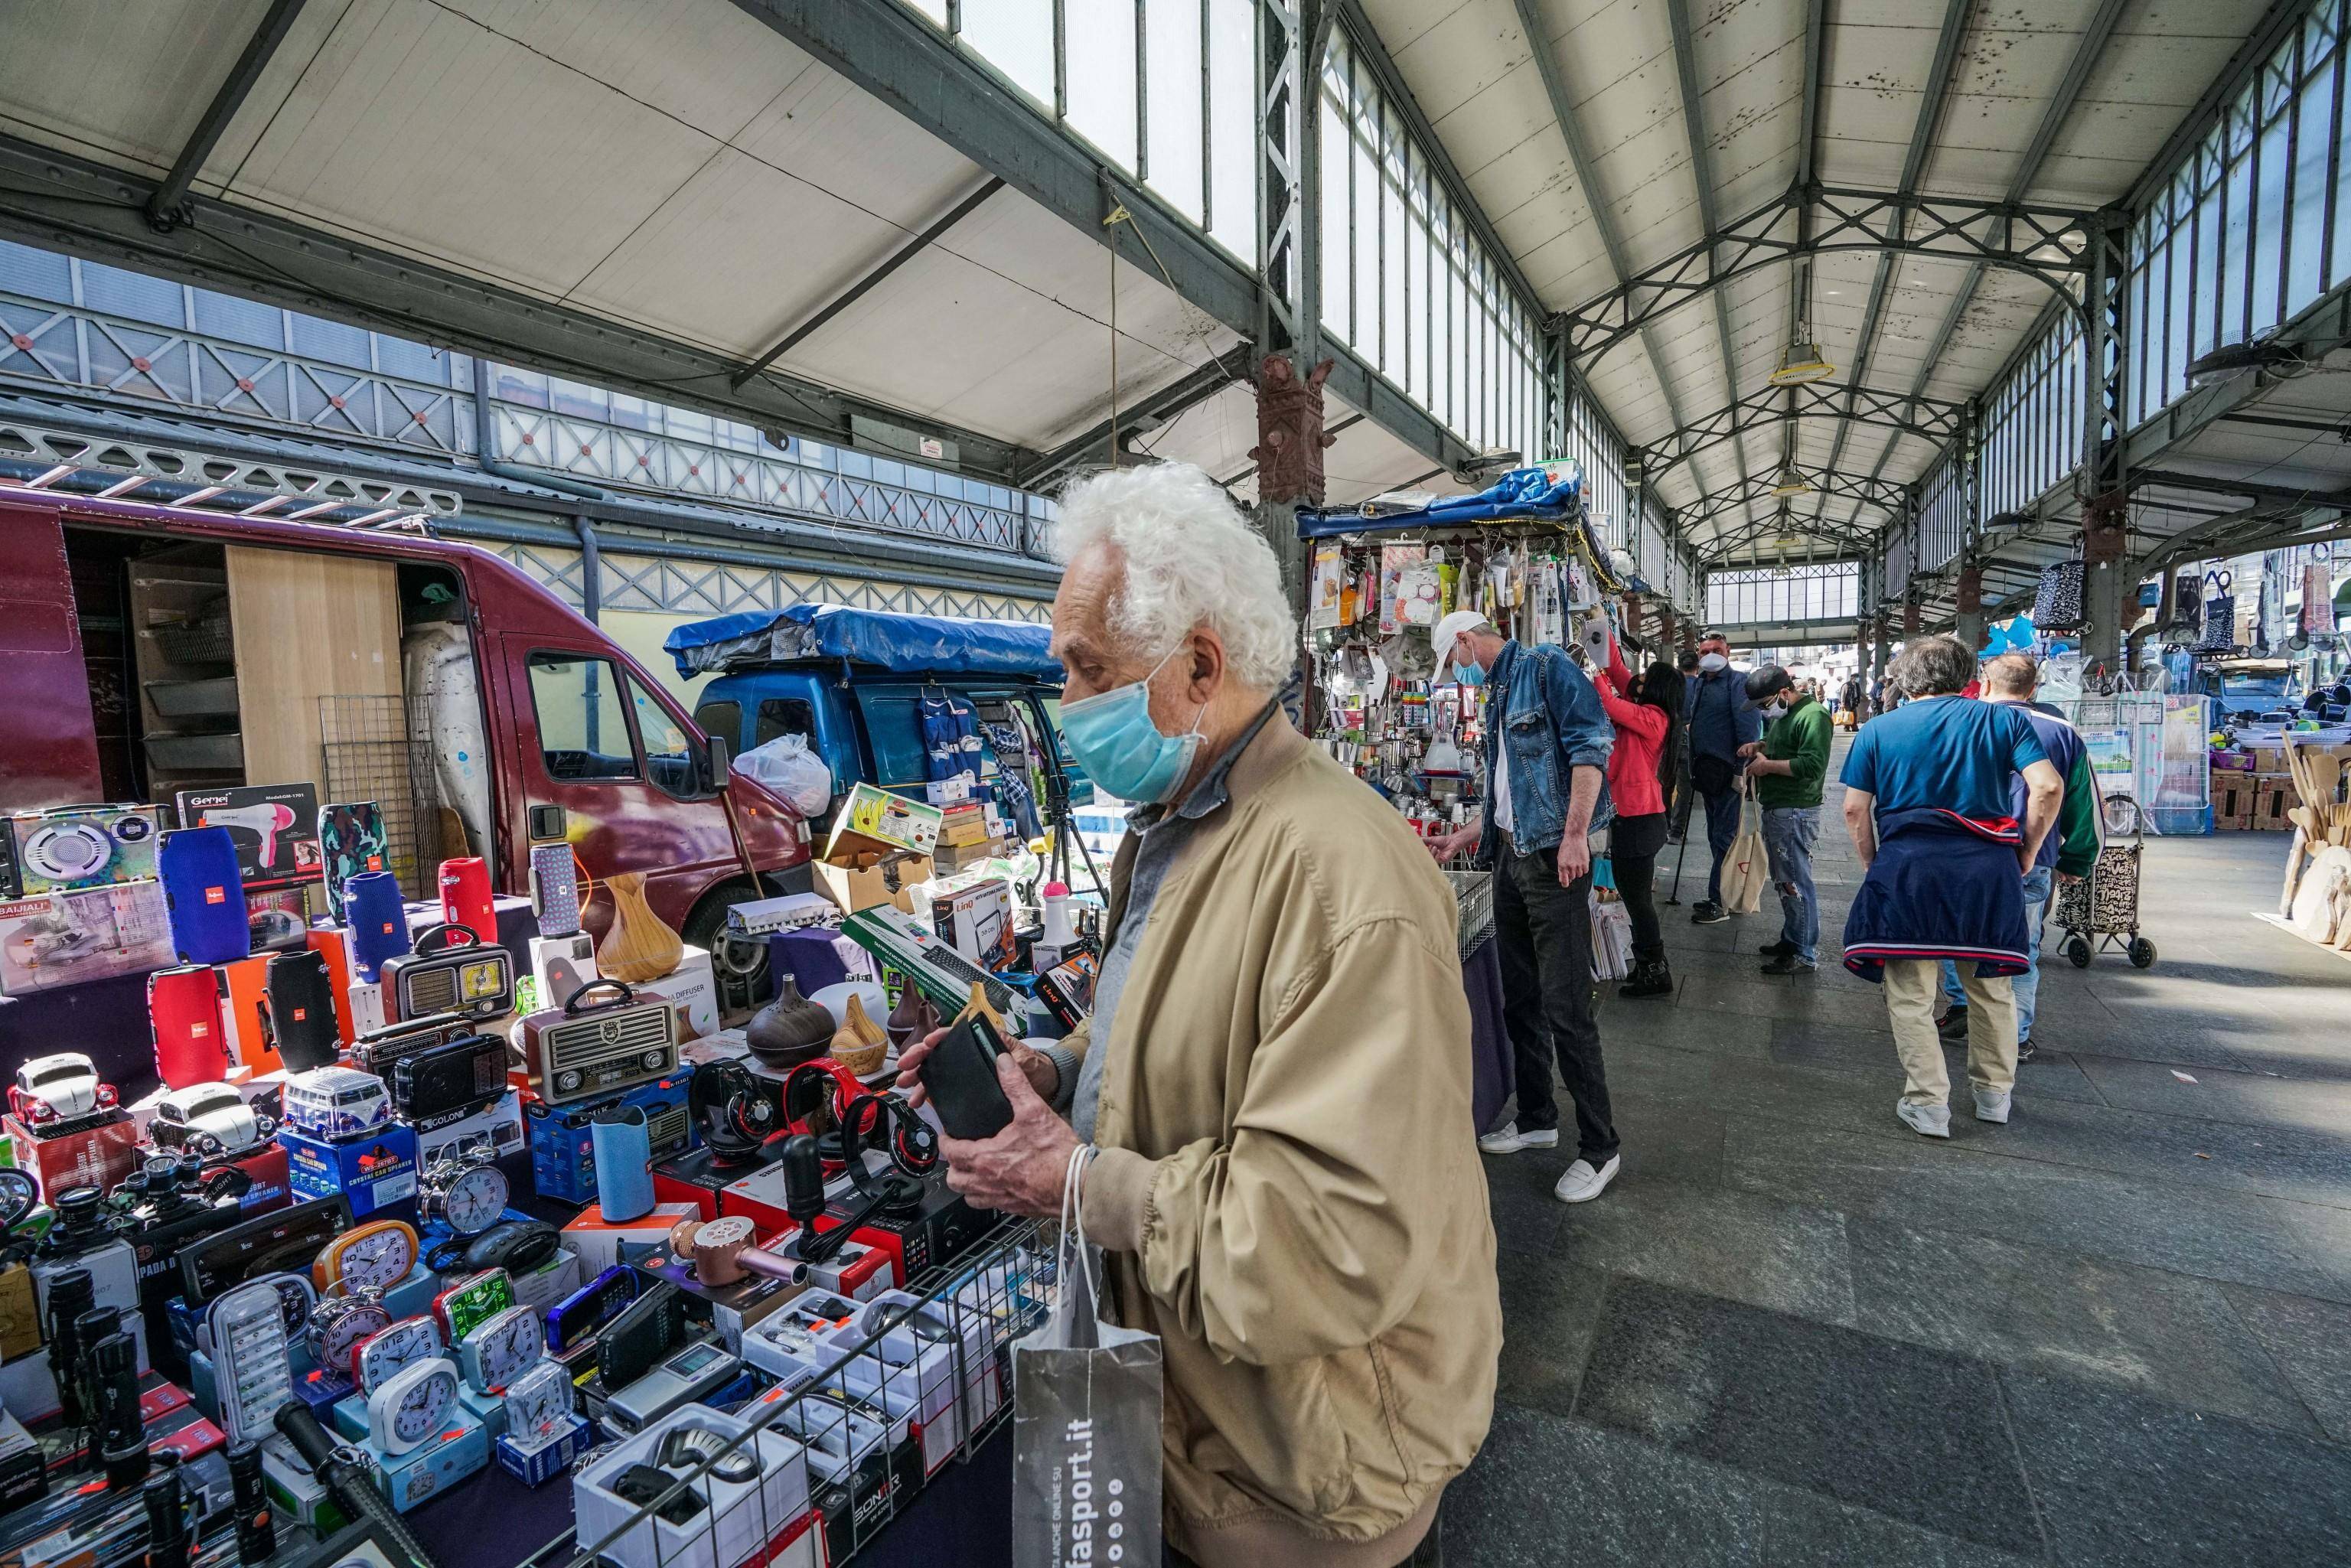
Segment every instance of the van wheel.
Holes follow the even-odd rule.
[[[681,927],[680,935],[687,945],[713,952],[724,932],[727,911],[735,904],[768,896],[746,876],[737,876],[712,887],[698,901]]]

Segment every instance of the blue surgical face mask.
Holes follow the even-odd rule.
[[[1461,660],[1457,657],[1454,663],[1455,678],[1459,685],[1477,687],[1484,683],[1486,673],[1483,665],[1472,661]]]
[[[1192,731],[1172,737],[1158,731],[1149,711],[1149,683],[1176,653],[1172,653],[1142,679],[1061,706],[1062,737],[1085,773],[1106,791],[1121,799],[1142,803],[1166,803],[1183,785],[1203,740],[1196,715]]]

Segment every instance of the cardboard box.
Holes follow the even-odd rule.
[[[135,803],[69,805],[13,814],[5,825],[16,876],[13,892],[25,895],[98,887],[155,878],[161,808]]]
[[[15,1166],[34,1175],[46,1199],[74,1186],[95,1186],[110,1192],[139,1165],[140,1132],[127,1112],[117,1109],[64,1124],[68,1130],[37,1134],[11,1113],[0,1122],[13,1146]]]
[[[880,862],[868,868],[823,859],[811,866],[815,888],[846,914],[879,904],[889,904],[904,913],[914,913],[909,888],[933,879],[934,864],[928,854],[909,854],[885,847],[862,852],[882,856]]]
[[[172,966],[177,956],[169,932],[166,904],[160,882],[150,880],[75,892],[44,893],[0,903],[0,994],[16,996]]]
[[[2251,825],[2252,831],[2292,831],[2293,824],[2286,815],[2287,810],[2299,803],[2299,794],[2291,779],[2255,775]]]
[[[236,847],[241,879],[248,889],[276,887],[321,879],[322,862],[317,830],[319,805],[316,788],[308,782],[176,792],[175,802],[179,822],[185,827],[214,825],[225,827]]]
[[[643,1217],[615,1224],[602,1220],[601,1207],[591,1203],[563,1228],[564,1244],[576,1255],[584,1275],[589,1278],[624,1262],[631,1262],[665,1245],[668,1232],[681,1219],[698,1211],[696,1205],[687,1202],[661,1202]]]
[[[990,970],[1009,968],[1017,956],[1013,899],[1008,883],[988,879],[936,898],[932,908],[936,936],[967,957]]]
[[[944,812],[936,844],[962,848],[984,842],[989,837],[987,817],[977,803],[967,803],[948,808]]]
[[[748,1423],[707,1407],[690,1406],[662,1417],[574,1474],[575,1536],[583,1550],[597,1550],[619,1563],[662,1563],[666,1568],[730,1568],[759,1556],[778,1534],[792,1530],[808,1510],[810,1476],[801,1444],[789,1435],[765,1428],[749,1438],[762,1461],[759,1475],[750,1480],[730,1481],[710,1473],[695,1484],[706,1497],[706,1509],[683,1526],[650,1514],[617,1495],[611,1488],[623,1471],[656,1453],[669,1430],[683,1426],[700,1427],[731,1439],[746,1432]]]
[[[824,860],[839,862],[848,850],[911,850],[926,854],[938,840],[943,815],[940,808],[894,794],[872,784],[860,782],[840,804],[825,846]]]
[[[719,997],[711,955],[707,950],[686,944],[678,967],[654,983],[661,993],[679,1009],[681,1041],[698,1039],[719,1029]]]
[[[958,775],[949,779],[927,781],[925,786],[926,803],[943,808],[954,806],[969,800],[971,793],[971,780],[967,775]]]
[[[521,1152],[525,1139],[519,1095],[510,1088],[488,1108],[469,1113],[458,1113],[412,1124],[416,1134],[420,1168],[429,1167],[436,1156],[445,1150],[477,1147],[488,1150],[495,1159]]]
[[[288,1155],[290,1185],[298,1198],[320,1198],[341,1193],[348,1197],[353,1217],[363,1217],[378,1208],[415,1197],[417,1186],[417,1135],[412,1128],[396,1124],[383,1128],[378,1136],[343,1144],[325,1143],[291,1129],[282,1129],[277,1137]]]

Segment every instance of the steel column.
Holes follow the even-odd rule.
[[[1322,25],[1322,0],[1259,0],[1258,278],[1252,367],[1259,383],[1261,433],[1270,427],[1265,363],[1271,355],[1286,356],[1296,378],[1312,390],[1290,439],[1313,444],[1308,493],[1289,494],[1287,486],[1270,484],[1264,451],[1260,449],[1256,520],[1280,563],[1287,597],[1302,613],[1308,591],[1307,551],[1297,532],[1299,505],[1322,505],[1322,395],[1312,373],[1321,357],[1320,159],[1315,126],[1318,84],[1312,57]]]
[[[2127,216],[2111,206],[2097,213],[2090,227],[2085,298],[2084,452],[2081,482],[2085,538],[2084,651],[2091,662],[2121,673],[2127,619],[2137,620],[2137,611],[2127,577],[2127,478],[2128,376],[2130,336]]]

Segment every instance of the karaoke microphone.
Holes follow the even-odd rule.
[[[250,929],[235,843],[226,827],[203,826],[164,833],[158,855],[158,873],[166,895],[169,931],[179,956],[184,963],[225,963],[246,957],[250,951]]]
[[[484,944],[495,944],[498,937],[487,863],[482,857],[459,857],[443,861],[439,869],[439,883],[444,924],[466,926]]]
[[[344,915],[350,933],[350,953],[353,969],[363,983],[376,984],[381,960],[412,951],[406,915],[395,873],[387,871],[360,873],[346,880],[344,886]]]
[[[147,998],[158,1074],[167,1087],[177,1090],[225,1081],[229,1071],[215,973],[208,965],[188,965],[160,970],[148,977]]]
[[[207,809],[203,814],[201,825],[244,829],[257,835],[259,841],[255,864],[264,875],[274,870],[278,832],[293,825],[296,814],[285,804],[266,803],[235,808]]]
[[[653,1208],[656,1197],[650,1171],[651,1154],[647,1119],[642,1107],[612,1106],[595,1112],[590,1124],[591,1148],[599,1201],[605,1224],[618,1224],[641,1218]]]

